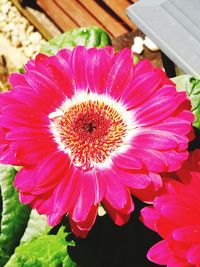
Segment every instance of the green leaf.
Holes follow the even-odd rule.
[[[190,88],[192,87],[192,85],[190,82],[190,78],[193,76],[189,75],[185,74],[187,75],[183,75],[177,76],[171,79],[176,85],[176,89],[179,91],[186,91],[187,93],[188,89],[190,92]]]
[[[24,74],[25,72],[25,71],[24,67],[22,67],[18,69],[19,73]]]
[[[18,192],[14,189],[13,185],[13,181],[16,174],[16,170],[12,166],[0,164],[0,182],[2,201],[1,227],[0,244],[0,266],[3,266],[8,259],[13,253],[15,248],[19,243],[22,236],[25,230],[29,216],[30,210],[28,207],[21,204],[18,199]]]
[[[134,53],[133,58],[134,65],[137,64],[140,60],[140,58],[136,55]]]
[[[61,49],[62,48],[66,48],[71,49],[78,45],[82,45],[89,48],[90,47],[97,47],[99,48],[104,47],[111,44],[111,42],[110,38],[107,33],[100,28],[96,26],[91,26],[93,27],[83,28],[79,28],[66,32],[51,40],[46,43],[41,50],[42,53],[49,54],[51,55],[57,53],[57,51]]]
[[[67,253],[67,245],[75,245],[71,242],[67,242],[65,239],[67,234],[64,231],[64,227],[61,227],[56,235],[43,235],[36,239],[34,239],[17,247],[14,254],[9,261],[4,267],[14,267],[12,266],[19,267],[48,267],[46,266],[53,267],[76,267],[77,265],[72,261]]]
[[[193,124],[196,128],[200,129],[200,79],[195,78],[190,75],[181,75],[172,79],[172,81],[176,83],[177,89],[179,91],[186,91],[187,94],[191,101],[192,107],[192,109],[191,109],[195,117],[195,120]]]
[[[51,229],[51,228],[47,223],[47,217],[44,215],[40,215],[36,210],[32,210],[30,216],[27,227],[22,238],[20,242],[22,244],[29,241],[37,238],[43,234],[47,234]]]
[[[100,204],[99,203],[98,212],[99,217],[100,216],[104,216],[106,213],[106,212],[102,205]]]

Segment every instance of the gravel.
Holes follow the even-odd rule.
[[[7,0],[0,0],[0,33],[1,33],[10,41],[12,46],[20,50],[27,58],[28,59],[33,57],[38,53],[45,42],[40,33],[34,29],[34,27],[29,23],[27,19],[23,17],[17,9],[12,3],[11,1]]]

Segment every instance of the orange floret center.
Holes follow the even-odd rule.
[[[103,163],[116,149],[122,145],[127,132],[127,126],[120,113],[112,106],[110,106],[102,101],[94,100],[96,101],[89,101],[76,104],[69,108],[56,122],[60,133],[61,140],[67,150],[69,150],[75,165],[81,166],[85,169],[90,169],[97,163]]]

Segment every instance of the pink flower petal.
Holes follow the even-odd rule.
[[[91,208],[93,204],[98,204],[98,197],[99,191],[98,186],[95,182],[96,178],[95,179],[95,174],[92,172],[82,172],[82,174],[84,182],[82,185],[80,193],[76,203],[74,207],[72,216],[72,220],[76,222],[80,222],[86,220],[86,219]]]
[[[144,74],[143,75],[137,78],[132,80],[124,89],[124,93],[122,96],[122,100],[126,105],[127,109],[132,109],[140,104],[148,98],[159,86],[161,79],[160,77],[153,72],[148,73]]]
[[[0,107],[6,107],[8,105],[12,105],[13,103],[13,98],[11,93],[9,92],[2,92],[0,95]]]
[[[1,163],[6,164],[10,164],[18,166],[21,166],[23,164],[22,160],[20,160],[16,158],[16,152],[15,148],[12,147],[14,146],[9,146],[9,143],[4,143],[2,147],[0,147],[0,159]],[[2,152],[1,150],[2,148]]]
[[[75,87],[74,82],[75,76],[74,78],[73,73],[70,66],[67,61],[59,57],[53,56],[50,58],[49,59],[50,62],[49,67],[49,73],[48,77],[51,79],[53,78],[54,81],[57,86],[58,84],[58,88],[56,88],[58,91],[61,96],[62,94],[63,99],[65,100],[66,97],[71,97],[74,95]],[[55,92],[55,87],[54,90]]]
[[[37,111],[47,114],[52,111],[54,110],[54,106],[45,98],[38,97],[35,93],[30,91],[28,86],[24,87],[20,86],[16,86],[16,87],[12,92],[13,99],[12,103],[14,103],[19,104],[21,102],[20,104],[25,105],[28,105],[29,107],[34,109],[36,105],[38,107]]]
[[[71,69],[68,63],[68,60],[65,59],[65,57],[55,56],[48,57],[48,56],[42,54],[38,54],[40,55],[37,55],[35,60],[36,68],[34,72],[34,73],[38,71],[45,77],[47,78],[46,82],[48,85],[49,81],[54,81],[54,93],[56,92],[63,96],[64,100],[67,97],[71,97],[74,93],[73,74]],[[26,74],[25,76],[30,73],[28,69]]]
[[[199,243],[200,243],[200,225],[191,225],[193,226],[188,226],[180,228],[177,228],[173,233],[173,237],[175,240],[190,244]]]
[[[68,62],[71,54],[71,51],[68,49],[64,48],[64,49],[59,50],[57,54],[57,56],[63,60]]]
[[[135,78],[144,74],[145,73],[147,73],[153,71],[153,66],[151,62],[147,60],[141,60],[140,62],[135,65],[135,67],[134,78]]]
[[[82,90],[86,90],[88,87],[86,76],[86,61],[87,51],[85,47],[81,46],[77,46],[72,52],[70,57],[69,60],[72,66],[74,74],[76,86],[76,90],[78,91]]]
[[[60,215],[60,213],[56,213],[52,212],[48,217],[48,224],[51,226],[55,226],[61,222],[59,221],[61,221],[63,216]]]
[[[151,250],[148,251],[147,258],[151,261],[157,263],[155,264],[165,265],[167,264],[169,257],[170,259],[171,253],[167,245],[167,242],[164,240],[159,242],[149,249]]]
[[[166,150],[176,148],[178,147],[178,139],[177,139],[172,135],[167,132],[156,130],[154,131],[150,129],[146,130],[146,129],[143,131],[141,131],[133,137],[132,141],[131,141],[134,147],[139,148],[151,149]]]
[[[168,165],[167,171],[171,172],[174,171],[178,170],[182,165],[183,160],[184,160],[188,157],[188,153],[186,153],[186,157],[182,157],[182,154],[180,153],[175,152],[177,151],[163,151],[162,154],[165,158],[167,162],[167,167]]]
[[[157,123],[161,121],[166,118],[173,113],[173,111],[177,109],[180,104],[181,103],[182,103],[185,97],[186,96],[179,95],[179,94],[175,97],[164,97],[158,101],[158,100],[151,98],[150,101],[145,103],[145,104],[134,110],[135,112],[135,119],[140,126],[145,125],[145,126]]]
[[[131,193],[141,200],[142,201],[148,203],[152,203],[155,198],[159,193],[162,186],[162,181],[161,176],[155,173],[149,173],[146,178],[143,178],[142,180],[144,184],[146,183],[145,187],[130,187]]]
[[[12,141],[21,140],[38,140],[53,139],[52,134],[48,128],[34,128],[22,127],[18,127],[20,128],[15,128],[10,131],[6,134],[6,139],[9,140],[14,140]]]
[[[133,61],[130,50],[128,49],[123,49],[123,50],[116,55],[115,55],[114,59],[114,63],[110,70],[110,71],[106,85],[106,89],[108,94],[112,95],[115,98],[119,99],[124,90],[125,85],[131,81],[133,73]]]
[[[38,140],[33,143],[33,142],[29,140],[25,142],[24,140],[23,142],[17,141],[13,146],[15,150],[17,152],[15,156],[17,162],[17,160],[22,163],[18,165],[29,165],[36,164],[52,153],[57,149],[57,147],[56,143],[52,143],[43,140],[39,141]]]
[[[29,61],[25,64],[24,68],[27,72],[28,69],[35,69],[35,60],[31,60]]]
[[[200,263],[200,244],[195,244],[197,245],[194,245],[189,249],[187,257],[189,262],[189,263],[194,264],[196,265],[197,263],[197,267]]]
[[[101,172],[98,172],[98,176],[100,180],[103,175],[104,178],[106,183],[106,187],[105,198],[110,204],[113,208],[118,209],[123,209],[127,202],[128,195],[128,191],[127,190],[120,182],[120,180],[117,180],[118,175],[120,175],[115,172],[111,170],[102,169]],[[120,199],[119,197],[120,195]]]
[[[191,267],[191,264],[185,262],[179,259],[180,258],[171,257],[167,263],[167,267]]]
[[[103,202],[102,202],[105,209],[115,223],[116,224],[120,226],[124,225],[129,220],[130,216],[130,212],[133,211],[133,206],[132,204],[132,209],[127,211],[130,211],[125,213],[124,212],[122,213],[121,214],[120,210],[113,209],[113,207],[107,200],[103,200]]]
[[[175,223],[178,221],[180,226],[184,226],[188,224],[189,225],[198,223],[200,219],[200,215],[196,214],[192,211],[186,207],[182,207],[181,205],[174,205],[167,204],[163,205],[161,210],[161,214],[171,220]]]
[[[49,106],[50,105],[55,109],[60,106],[65,99],[63,94],[60,91],[57,84],[41,73],[31,70],[28,73],[24,74],[26,78],[27,81],[35,92],[36,95],[40,98],[45,98],[45,101],[49,102]]]
[[[140,158],[136,158],[132,150],[129,150],[122,154],[123,153],[121,153],[117,155],[114,155],[112,158],[113,163],[119,168],[122,169],[127,170],[125,169],[132,170],[138,170],[142,169],[143,165],[142,164],[142,160]]]
[[[29,204],[31,208],[36,209],[39,214],[46,214],[48,216],[53,213],[53,206],[51,204],[54,200],[54,195],[52,190],[41,195],[40,198],[35,197],[35,199]],[[59,221],[57,217],[57,224],[59,223],[62,217],[62,216],[59,218]]]
[[[45,115],[41,113],[35,111],[30,108],[24,108],[22,105],[18,104],[11,104],[13,105],[8,105],[1,109],[2,116],[0,119],[0,125],[7,128],[12,125],[14,124],[15,128],[17,126],[29,126],[31,122],[31,127],[41,127],[43,128],[49,126],[50,122],[48,117]]]
[[[9,80],[13,87],[18,86],[28,86],[28,84],[25,78],[25,76],[19,73],[12,73],[9,78]]]
[[[88,232],[93,225],[95,221],[97,215],[98,207],[98,206],[93,205],[90,210],[88,214],[86,219],[83,221],[77,223],[77,225],[79,229],[79,230],[83,231],[87,231]]]
[[[96,49],[90,49],[87,51],[86,72],[87,80],[88,84],[88,88],[85,88],[91,92],[96,93],[102,94],[106,93],[106,84],[110,70],[112,61],[112,54],[108,53],[107,49],[103,50],[100,50],[96,51]]]
[[[95,206],[93,205],[90,210],[86,219],[85,220],[85,221],[78,223],[74,221],[71,218],[70,221],[71,227],[73,232],[74,232],[77,237],[85,238],[87,235],[89,230],[90,230],[94,223],[97,215],[98,206]]]
[[[51,154],[43,160],[37,168],[26,168],[28,169],[23,168],[16,176],[14,183],[15,187],[19,189],[20,191],[25,192],[32,192],[32,194],[40,194],[45,192],[49,190],[49,188],[55,187],[63,177],[65,173],[65,169],[67,165],[68,167],[70,163],[69,158],[65,156],[63,152],[56,152]],[[60,166],[59,168],[56,166]]]
[[[21,192],[19,194],[19,198],[20,202],[24,204],[28,204],[34,200],[35,198],[35,196],[29,193],[25,193]]]
[[[167,170],[167,163],[166,159],[161,152],[157,151],[154,149],[148,149],[148,142],[151,140],[147,141],[146,140],[146,145],[141,142],[142,139],[136,137],[136,140],[135,139],[134,139],[133,143],[137,145],[138,144],[144,147],[147,147],[147,149],[139,148],[141,149],[135,148],[134,148],[131,150],[130,150],[136,159],[141,160],[149,171],[154,172],[163,172]],[[156,142],[156,139],[155,139],[151,141],[155,142],[154,141]],[[137,141],[138,139],[140,140],[138,141]]]
[[[72,209],[76,202],[78,197],[79,197],[83,182],[79,173],[79,171],[76,171],[72,166],[67,172],[55,190],[54,210],[55,213],[66,214]]]
[[[146,226],[152,230],[156,231],[155,224],[155,223],[160,217],[159,213],[156,211],[151,207],[146,207],[141,210],[141,219],[145,226]]]
[[[190,122],[187,121],[182,119],[177,120],[177,118],[171,117],[172,118],[168,118],[161,123],[151,126],[151,129],[166,131],[171,131],[169,132],[180,134],[184,133],[186,134],[191,130],[191,126]]]

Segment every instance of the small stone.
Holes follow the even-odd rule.
[[[2,21],[1,23],[0,21],[0,32],[3,32],[3,28],[7,25],[7,22],[6,21]]]
[[[22,40],[22,44],[25,46],[29,46],[30,44],[30,40],[25,38],[23,39]]]
[[[144,43],[144,41],[141,37],[137,36],[135,37],[134,38],[134,44],[141,45],[145,44]]]
[[[144,44],[147,48],[153,52],[159,51],[159,47],[154,43],[153,42],[151,39],[146,36],[144,40]]]
[[[26,32],[28,35],[32,33],[34,29],[34,28],[31,24],[29,27],[28,25]]]
[[[19,23],[21,24],[26,23],[27,23],[27,21],[24,17],[20,17]]]
[[[41,48],[41,43],[39,43],[35,45],[34,50],[37,54],[40,50]]]
[[[31,25],[29,23],[27,19],[21,15],[21,14],[17,9],[12,3],[10,0],[0,0],[0,31],[10,42],[12,46],[16,48],[25,56],[30,58],[40,51],[41,47],[45,41],[44,42],[43,38],[39,32],[35,31],[35,28]]]
[[[27,46],[29,47],[25,47],[24,52],[27,57],[31,58],[33,55],[33,50],[34,50],[32,46]]]
[[[13,31],[15,31],[16,26],[14,26],[16,25],[11,22],[9,23],[8,24],[4,26],[4,31],[8,32]]]
[[[19,22],[19,20],[18,16],[16,16],[12,18],[12,22],[16,24],[17,26]]]
[[[2,22],[6,23],[7,16],[4,14],[0,14],[0,22]]]
[[[141,54],[143,52],[144,48],[144,46],[143,45],[133,44],[131,48],[132,52],[139,54]]]
[[[11,32],[6,32],[4,33],[7,39],[10,39],[11,35]]]
[[[39,42],[42,38],[40,34],[41,33],[35,32],[34,32],[30,34],[29,39],[31,43],[35,44]]]
[[[11,19],[13,19],[15,16],[15,14],[11,9],[8,14],[8,18]]]
[[[1,5],[2,3],[2,5],[7,3],[9,1],[7,0],[1,0],[0,3]]]
[[[21,39],[21,35],[17,27],[15,27],[15,28],[12,32],[12,36],[15,36],[19,38],[20,39]]]
[[[1,11],[3,14],[7,14],[9,10],[10,7],[9,2],[7,3],[2,5],[1,7]]]
[[[25,33],[28,26],[27,22],[22,22],[24,23],[21,23],[17,26],[19,31]]]
[[[22,44],[18,37],[16,36],[12,36],[11,40],[12,44],[16,47],[20,47]]]

